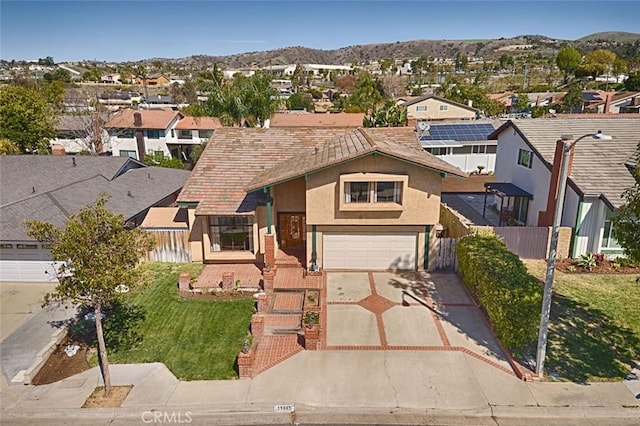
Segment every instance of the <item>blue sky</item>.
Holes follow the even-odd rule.
[[[352,45],[424,39],[466,39],[510,37],[525,34],[540,34],[563,39],[575,39],[595,32],[606,31],[640,32],[640,2],[636,1],[465,1],[389,0],[376,2],[368,1],[155,1],[12,1],[0,0],[0,59],[35,59],[51,55],[56,62],[92,59],[111,61],[139,60],[156,57],[175,58],[198,54],[224,55],[292,46],[331,49]]]

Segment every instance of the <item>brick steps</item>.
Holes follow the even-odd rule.
[[[285,313],[295,313],[299,314],[302,312],[304,297],[304,292],[275,292],[274,295],[274,300],[273,304],[271,308],[271,312],[280,314]]]
[[[264,321],[264,330],[265,334],[297,334],[301,329],[301,320],[302,322],[301,314],[277,314],[266,314]]]
[[[295,268],[292,267],[288,268],[278,268],[276,271],[273,286],[274,290],[294,290],[319,289],[322,282],[322,277],[319,275],[304,275],[304,269],[300,267]]]

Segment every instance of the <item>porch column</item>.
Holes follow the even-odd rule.
[[[270,194],[270,187],[264,187],[263,190],[266,196],[267,224],[267,234],[272,234],[272,200]]]

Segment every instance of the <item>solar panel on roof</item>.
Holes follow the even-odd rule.
[[[436,140],[454,140],[463,141],[484,140],[495,130],[492,124],[485,123],[481,124],[453,124],[431,125],[427,133],[420,138],[421,141]]]

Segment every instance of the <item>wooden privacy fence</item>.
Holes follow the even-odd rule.
[[[147,262],[152,261],[163,262],[186,263],[191,262],[191,257],[189,237],[189,230],[185,229],[145,229],[156,239],[156,247],[151,251],[147,255],[143,261]]]
[[[437,238],[435,241],[434,249],[433,251],[435,255],[434,268],[437,271],[457,271],[457,264],[456,245],[460,238]]]

